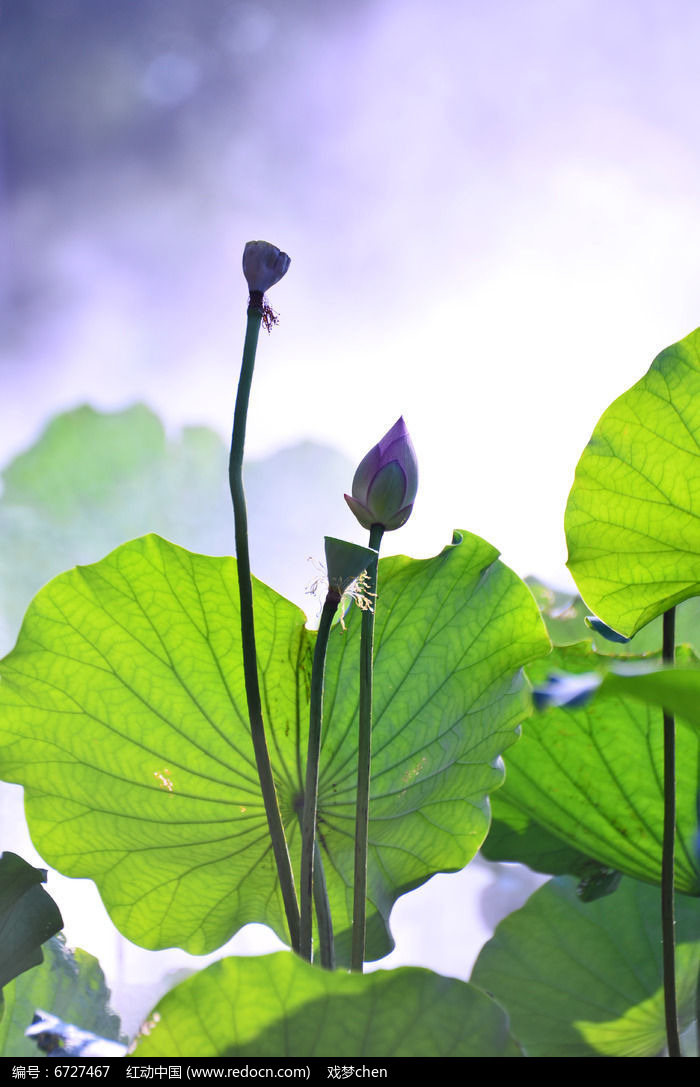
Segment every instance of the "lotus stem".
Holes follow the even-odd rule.
[[[314,885],[314,898],[318,930],[321,965],[325,968],[331,970],[335,968],[335,954],[332,923],[322,858],[318,837],[315,844]]]
[[[362,974],[365,954],[367,874],[370,781],[371,775],[371,739],[372,725],[374,626],[377,588],[378,558],[367,566],[368,594],[375,607],[362,612],[361,625],[359,717],[357,801],[356,810],[354,888],[351,969]],[[370,530],[369,547],[378,552],[384,532],[384,525],[373,524]]]
[[[319,935],[323,932],[326,945],[325,957],[332,956],[332,925],[322,869],[314,876],[314,860],[320,860],[316,832],[319,768],[323,709],[324,674],[328,641],[333,619],[341,598],[339,592],[333,588],[329,588],[323,607],[317,635],[312,668],[310,699],[310,716],[302,831],[300,899],[300,955],[312,962],[312,904],[315,898],[319,925]],[[331,943],[330,952],[328,946],[329,938]]]
[[[299,949],[299,909],[290,857],[279,806],[265,732],[257,667],[253,599],[248,540],[247,514],[242,472],[247,416],[258,338],[263,315],[263,297],[261,292],[251,292],[241,371],[236,399],[229,466],[229,478],[234,515],[238,579],[240,598],[242,644],[246,695],[255,757],[287,921],[291,945],[294,950]]]
[[[681,1057],[677,1009],[675,966],[674,854],[676,826],[675,735],[675,716],[663,709],[664,746],[664,814],[661,880],[661,908],[664,1002],[668,1053],[670,1057]],[[675,657],[675,606],[663,614],[663,640],[662,657],[664,664],[673,664]]]
[[[696,1020],[695,1024],[696,1028],[696,1043],[697,1055],[700,1056],[700,968],[699,968],[696,982],[695,1005],[695,1014]]]

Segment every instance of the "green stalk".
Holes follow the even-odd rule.
[[[335,956],[332,924],[324,870],[318,838],[316,838],[313,882],[314,886],[314,898],[318,929],[321,964],[325,969],[331,970],[335,968]]]
[[[669,1057],[681,1057],[678,1025],[675,968],[674,866],[674,855],[676,826],[675,769],[675,716],[664,709],[663,714],[664,740],[664,814],[661,879],[661,910],[664,999],[667,1042]],[[675,656],[675,606],[663,615],[663,643],[662,656],[664,664],[673,664]]]
[[[300,917],[300,953],[307,961],[312,961],[312,903],[315,895],[320,931],[332,932],[327,895],[316,893],[314,874],[314,861],[316,854],[316,828],[319,766],[323,709],[323,694],[326,654],[331,627],[340,599],[340,594],[334,588],[329,588],[321,615],[313,659],[310,696],[310,716],[302,831],[301,874],[300,895],[301,910]]]
[[[299,910],[290,858],[278,801],[265,734],[257,667],[252,586],[248,542],[247,514],[242,472],[248,407],[259,332],[263,314],[262,292],[251,292],[241,371],[236,399],[229,466],[229,477],[234,515],[238,579],[240,596],[242,647],[246,694],[254,752],[284,905],[292,948],[299,950]]]
[[[695,1004],[696,1028],[696,1041],[697,1055],[700,1056],[700,970],[699,968],[696,985]]]
[[[368,594],[374,603],[373,608],[362,612],[361,631],[358,758],[357,801],[356,813],[353,918],[351,969],[362,974],[365,952],[368,839],[372,720],[374,619],[376,604],[378,558],[367,567],[368,585]],[[370,530],[369,547],[379,551],[385,527],[375,523]]]

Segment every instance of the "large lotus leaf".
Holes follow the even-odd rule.
[[[472,973],[472,982],[490,992],[509,1013],[512,1033],[530,1057],[654,1056],[660,1054],[666,1043],[661,960],[662,948],[658,891],[634,880],[623,879],[616,895],[587,903],[581,902],[572,879],[554,879],[537,891],[522,908],[504,919],[482,951]],[[700,905],[694,900],[679,898],[676,906],[677,986],[681,1027],[693,1019],[695,985],[700,965]]]
[[[330,1058],[336,1063],[359,1058],[420,1057],[512,1057],[521,1055],[508,1033],[508,1020],[502,1009],[479,989],[460,981],[411,967],[362,975],[318,970],[289,952],[255,958],[225,958],[188,979],[167,994],[155,1008],[133,1054],[134,1059],[162,1057],[264,1057]]]
[[[35,1040],[24,1036],[24,1032],[30,1024],[37,1008],[49,1012],[88,1031],[113,1040],[120,1039],[120,1022],[109,1006],[110,994],[98,961],[82,949],[68,950],[62,938],[54,937],[44,947],[45,957],[41,965],[18,978],[4,989],[6,1000],[6,1014],[0,1025],[0,1057],[36,1057],[40,1055]]]
[[[579,886],[583,893],[612,876],[612,871],[586,855],[568,845],[519,808],[509,802],[502,789],[491,796],[492,820],[488,835],[481,849],[482,856],[489,861],[500,862],[519,862],[538,872],[556,875],[576,874],[580,881]]]
[[[53,900],[43,888],[42,883],[46,881],[46,870],[34,868],[14,853],[4,852],[0,857],[0,1013],[2,1008],[2,989],[17,976],[41,963],[43,958],[41,945],[60,930],[63,924],[60,912]]]
[[[614,693],[609,693],[578,708],[551,708],[530,718],[519,743],[507,755],[507,779],[501,794],[494,798],[494,816],[500,821],[500,799],[567,845],[609,867],[650,882],[660,882],[663,816],[663,714],[658,707]],[[700,894],[700,864],[696,853],[698,772],[700,768],[697,732],[682,720],[677,721],[677,798],[676,889],[691,894]],[[547,661],[537,661],[528,668],[528,675],[535,685],[544,681],[550,669],[576,674],[608,668],[612,659],[596,655],[586,644],[556,649]],[[527,859],[517,851],[517,834],[511,837],[512,860]],[[513,823],[506,808],[502,820]]]
[[[234,560],[195,555],[151,535],[123,546],[98,564],[67,572],[42,589],[27,614],[16,648],[1,665],[0,775],[25,785],[29,827],[42,856],[67,875],[93,877],[116,925],[131,939],[152,949],[176,944],[198,954],[215,949],[248,921],[266,922],[283,935],[282,908],[249,736],[240,653],[240,621]],[[530,707],[520,666],[548,649],[546,637],[530,592],[482,540],[466,535],[432,560],[387,559],[381,563],[377,612],[375,728],[370,843],[368,954],[379,957],[390,945],[385,924],[395,897],[441,870],[460,869],[474,855],[488,830],[488,793],[503,780],[498,755],[515,740],[517,725]],[[313,640],[300,611],[266,586],[255,583],[256,629],[270,751],[294,863],[298,864],[300,803],[308,723],[308,688]],[[319,803],[320,838],[341,957],[349,935],[353,849],[359,623],[356,612],[331,633]]]
[[[700,594],[700,328],[656,357],[647,374],[604,412],[579,462],[566,511],[565,525],[569,552],[569,567],[584,600],[607,625],[629,636],[682,600]]]

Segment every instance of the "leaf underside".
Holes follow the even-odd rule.
[[[240,620],[235,560],[196,555],[150,535],[126,544],[95,565],[77,568],[55,579],[39,593],[28,611],[16,648],[1,664],[0,702],[4,724],[0,739],[0,775],[25,786],[27,818],[33,838],[44,859],[67,875],[94,878],[114,923],[129,939],[149,948],[180,946],[194,953],[211,952],[248,921],[264,922],[284,936],[284,917],[248,729],[240,648]],[[548,642],[534,602],[525,585],[501,563],[491,546],[466,533],[432,560],[393,558],[381,561],[376,622],[375,712],[369,870],[368,957],[379,957],[391,947],[386,923],[395,898],[440,871],[461,869],[474,855],[488,830],[488,793],[502,782],[501,752],[515,741],[518,723],[530,710],[521,666],[547,650]],[[314,638],[298,609],[258,581],[255,585],[256,630],[268,742],[294,864],[299,866],[298,820],[308,728],[308,687]],[[345,630],[334,628],[329,644],[318,827],[341,962],[349,940],[353,852],[359,623],[355,608]]]
[[[565,526],[569,552],[568,566],[587,605],[611,628],[629,636],[679,602],[700,594],[700,328],[658,355],[646,375],[605,410],[579,462],[566,511]]]
[[[542,871],[585,873],[585,857],[646,882],[660,884],[663,817],[663,715],[660,708],[628,696],[623,678],[610,674],[611,692],[577,708],[551,708],[530,718],[523,730],[523,738],[506,756],[507,772],[503,789],[493,796],[494,840],[486,842],[485,855],[492,859],[522,861]],[[677,891],[700,895],[700,862],[697,851],[697,794],[700,771],[697,731],[681,719],[677,723],[677,830],[675,850],[675,878]],[[542,683],[550,669],[571,674],[607,670],[614,657],[595,654],[587,643],[557,648],[548,660],[535,662],[526,671],[534,685]]]
[[[554,879],[537,891],[521,909],[506,917],[482,951],[472,974],[472,982],[490,992],[509,1012],[513,1035],[531,1057],[659,1056],[666,1042],[662,979],[660,914],[657,891],[635,880],[623,879],[615,895],[584,903],[576,894],[574,879]],[[681,1028],[693,1020],[695,984],[700,963],[700,916],[698,902],[683,897],[677,901],[677,982]]]
[[[141,1038],[133,1054],[135,1059],[158,1057],[326,1057],[336,1063],[358,1058],[418,1057],[510,1057],[522,1055],[509,1036],[507,1016],[493,1000],[471,985],[418,969],[405,968],[362,975],[318,970],[288,952],[261,957],[223,959],[185,981],[165,996],[148,1019],[147,1034]]]

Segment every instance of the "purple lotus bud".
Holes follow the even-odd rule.
[[[263,294],[286,274],[291,262],[289,256],[271,244],[264,241],[253,241],[246,243],[243,258],[243,270],[250,292],[259,292]]]
[[[387,530],[398,529],[406,522],[412,510],[417,490],[418,470],[415,451],[402,416],[381,440],[362,460],[354,476],[352,487],[352,496],[345,495],[346,502],[362,526],[368,530],[377,523]]]

